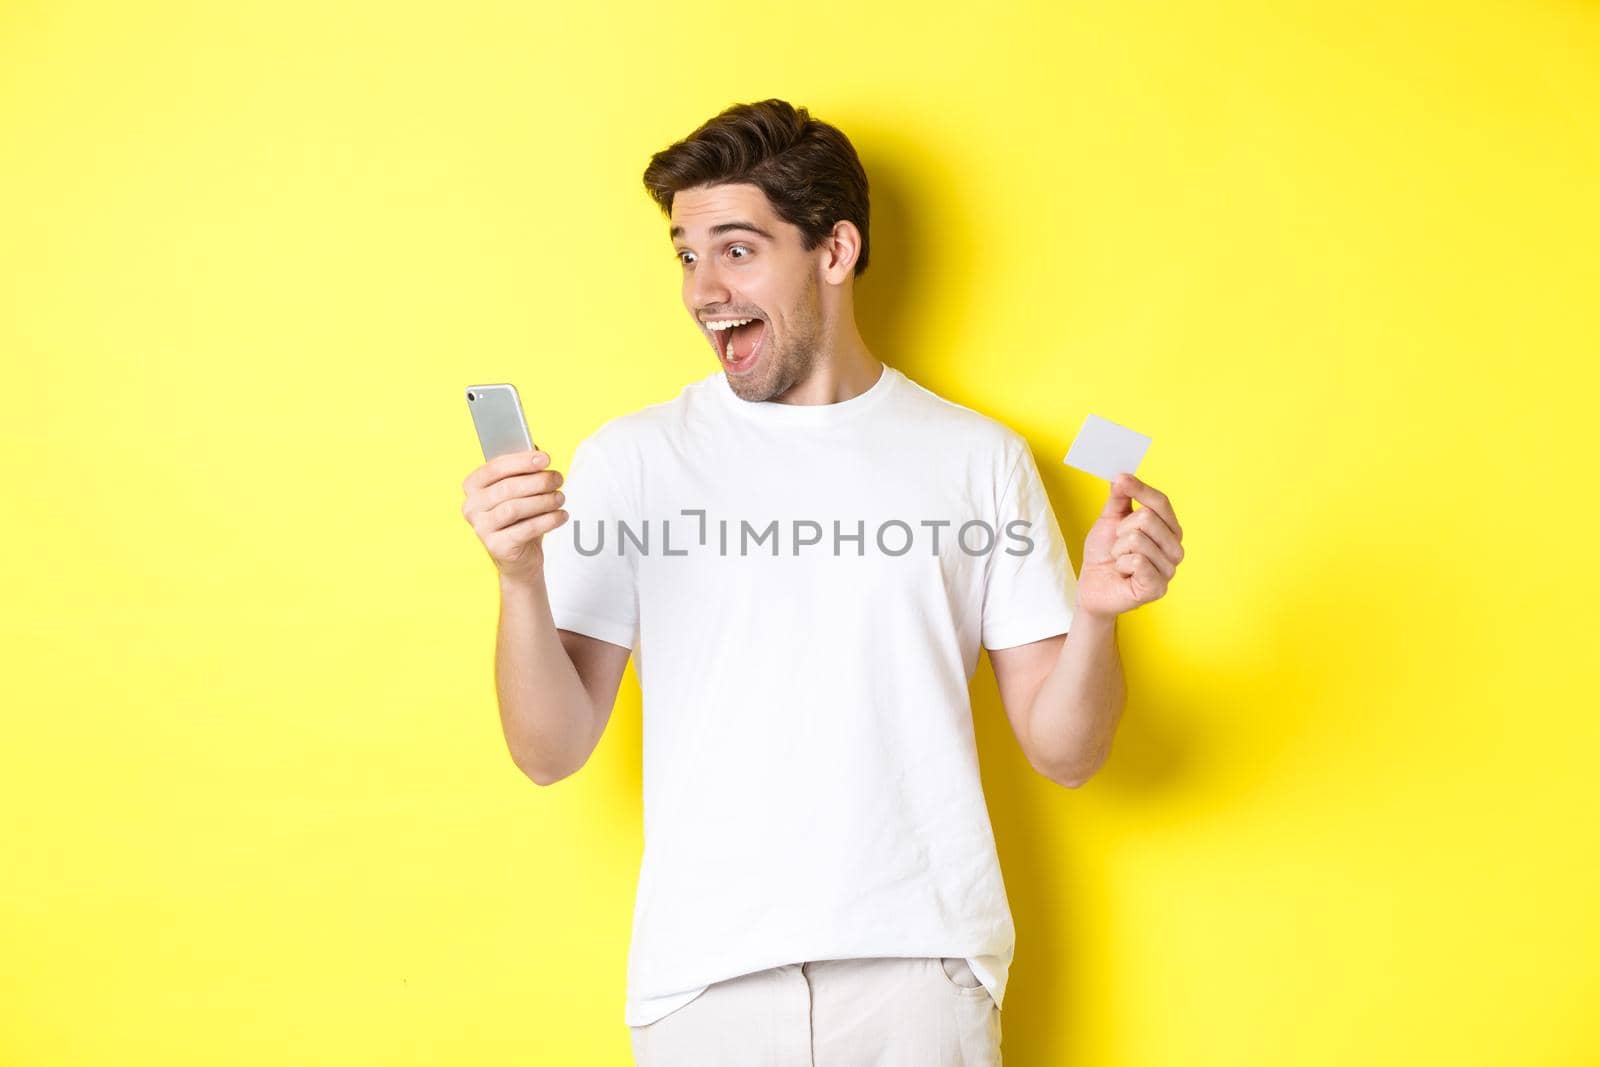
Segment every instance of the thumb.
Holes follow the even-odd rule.
[[[1130,491],[1133,485],[1132,476],[1126,473],[1118,473],[1111,481],[1111,490],[1101,516],[1118,519],[1131,513],[1133,509],[1132,504],[1133,499]]]

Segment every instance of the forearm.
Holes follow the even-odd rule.
[[[561,641],[552,616],[543,574],[532,580],[499,578],[501,595],[495,661],[495,677],[502,727],[513,761],[538,784],[549,784],[581,768],[595,747],[597,718],[593,703]]]
[[[1041,684],[1027,715],[1032,757],[1039,770],[1063,785],[1081,785],[1105,762],[1125,703],[1126,687],[1116,636],[1116,617],[1093,616],[1080,611],[1076,614],[1057,662]]]

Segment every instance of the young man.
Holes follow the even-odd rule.
[[[496,666],[502,723],[513,759],[537,783],[549,785],[581,768],[602,736],[631,651],[643,693],[644,850],[635,909],[625,1015],[641,1065],[999,1064],[1001,1005],[1015,934],[981,786],[968,688],[981,646],[988,649],[1008,719],[1033,767],[1064,786],[1079,786],[1105,761],[1126,694],[1115,639],[1115,616],[1163,595],[1181,555],[1181,530],[1164,495],[1123,474],[1085,546],[1082,576],[1075,574],[1026,440],[996,420],[941,398],[871,355],[854,324],[853,280],[868,264],[867,176],[844,134],[777,99],[730,108],[651,160],[644,182],[669,219],[686,308],[722,365],[670,399],[606,421],[575,448],[567,494],[541,452],[499,457],[468,476],[463,509],[498,566],[502,599]]]

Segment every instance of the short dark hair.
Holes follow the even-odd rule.
[[[733,105],[710,119],[685,138],[654,154],[643,175],[645,188],[669,218],[675,193],[695,186],[728,183],[752,183],[762,189],[777,215],[800,229],[804,249],[816,248],[839,220],[849,220],[861,231],[861,248],[853,271],[858,277],[867,268],[869,247],[869,200],[867,175],[849,139],[838,128],[810,117],[807,111],[776,98]]]

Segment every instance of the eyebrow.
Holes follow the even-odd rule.
[[[759,235],[769,240],[775,240],[772,234],[748,221],[737,220],[718,224],[710,228],[710,235],[714,237],[727,232],[737,230],[748,231]],[[670,228],[669,236],[673,238],[682,237],[685,231],[681,225],[674,225]]]

